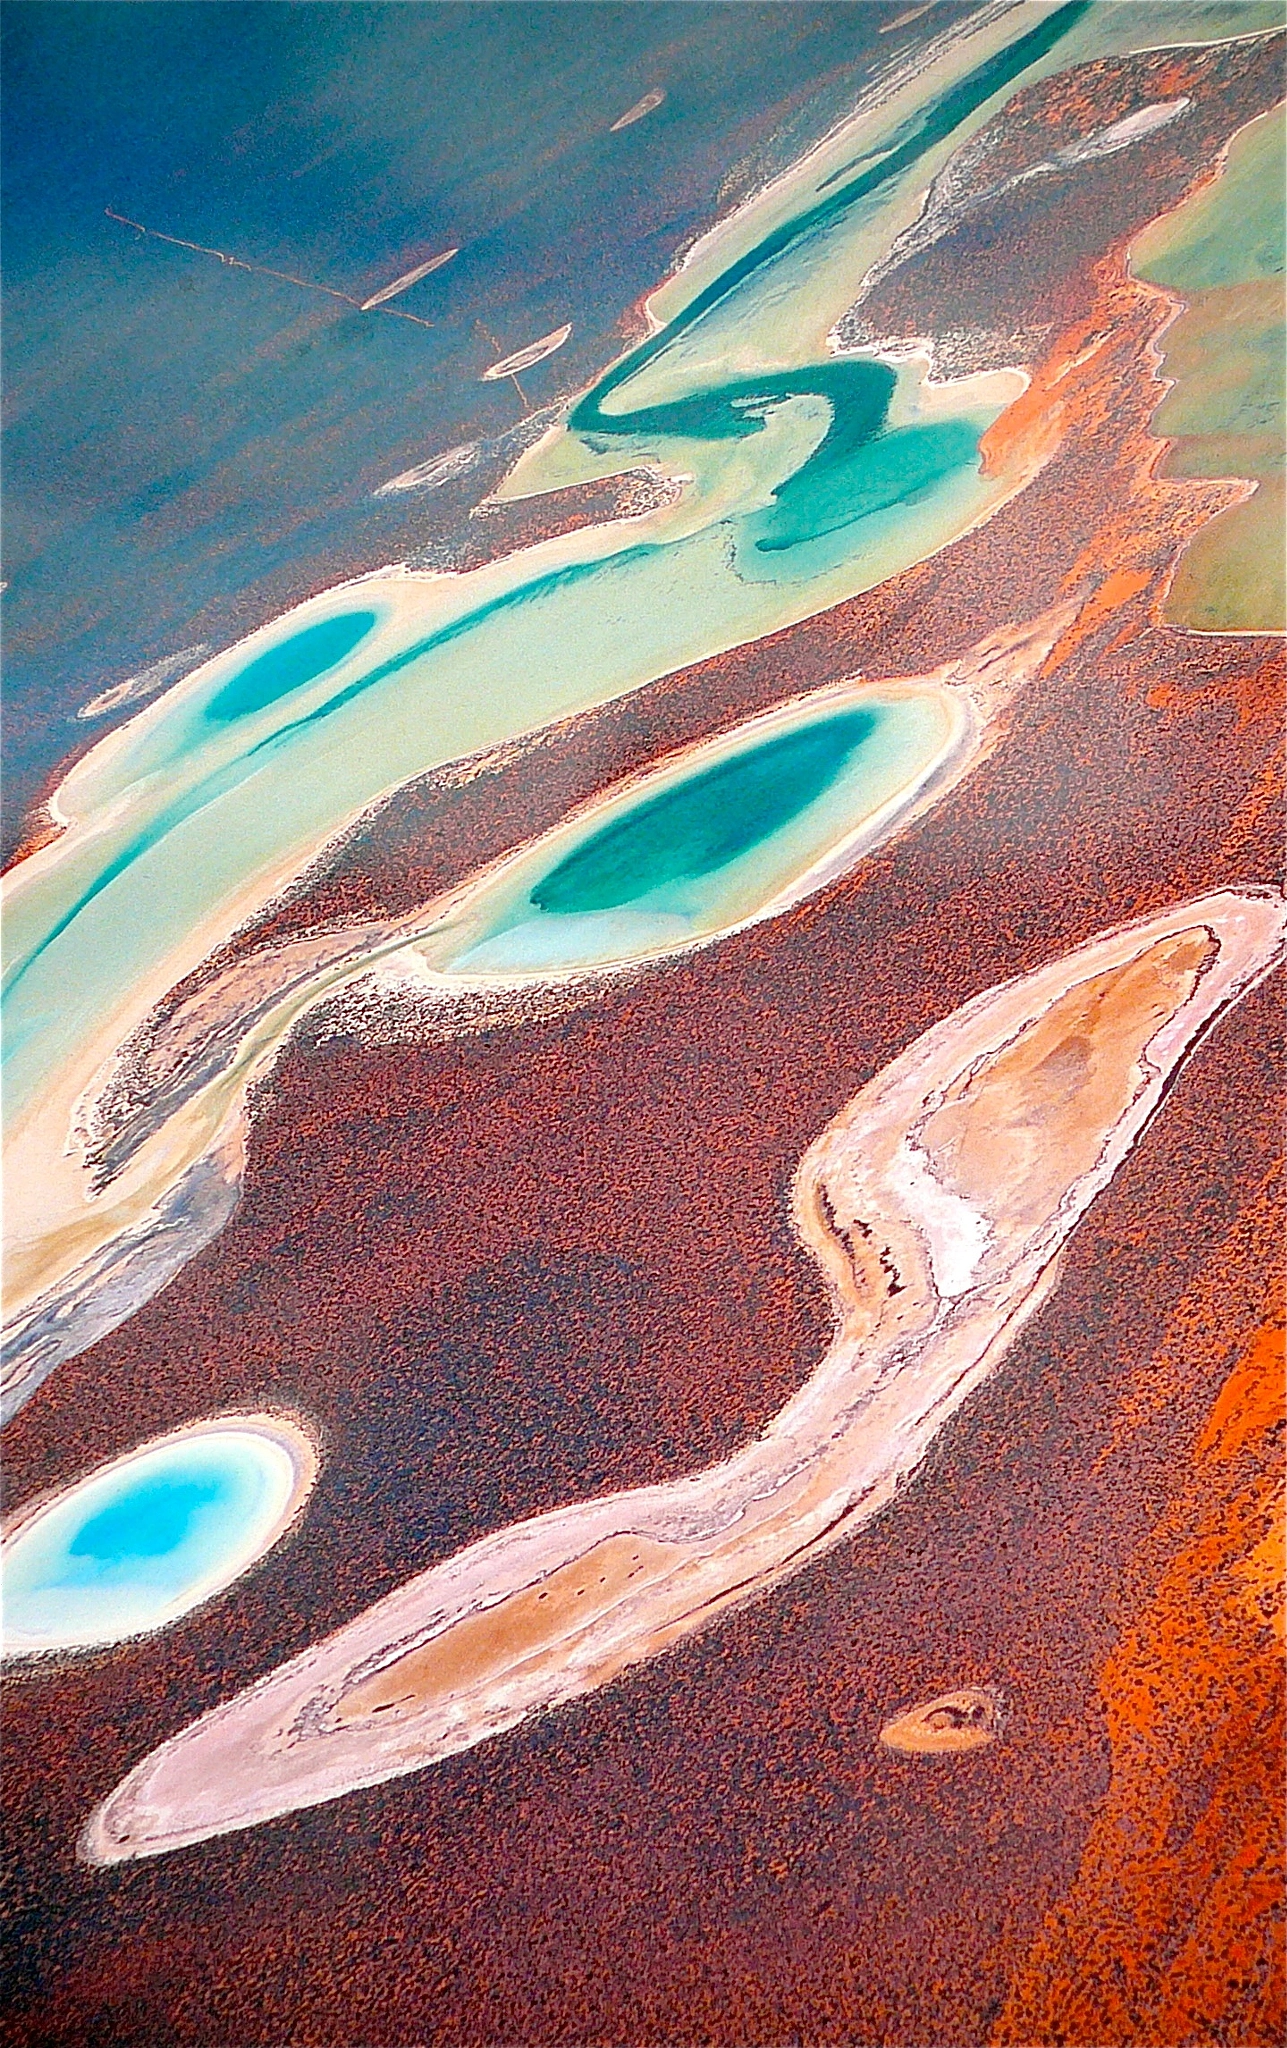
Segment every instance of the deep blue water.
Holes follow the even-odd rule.
[[[143,1449],[117,1466],[90,1475],[44,1508],[5,1545],[3,1585],[7,1640],[18,1649],[109,1642],[173,1619],[252,1563],[276,1535],[293,1490],[291,1463],[282,1448],[259,1430],[231,1424]]]
[[[172,1477],[147,1480],[85,1521],[67,1544],[68,1557],[91,1560],[96,1566],[117,1566],[132,1560],[163,1557],[185,1543],[199,1510],[221,1501],[227,1487],[220,1477],[197,1478]]]
[[[778,168],[849,106],[871,70],[969,7],[947,0],[926,20],[881,37],[891,11],[869,5],[475,5],[77,4],[16,0],[5,9],[6,484],[7,830],[69,748],[107,729],[73,717],[89,696],[198,641],[222,647],[309,590],[406,552],[425,514],[412,497],[371,498],[387,477],[455,443],[508,428],[521,411],[512,387],[479,381],[496,344],[508,350],[572,319],[572,342],[523,379],[533,406],[587,383],[619,351],[621,316],[736,193]],[[139,236],[103,215],[107,206],[147,225],[364,296],[450,243],[462,253],[395,302],[432,326],[381,316]],[[654,84],[668,93],[660,110],[616,136],[610,122]]]

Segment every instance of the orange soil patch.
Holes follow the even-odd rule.
[[[1273,1319],[1251,1337],[1228,1376],[1194,1449],[1188,1480],[1157,1527],[1152,1552],[1154,1586],[1103,1667],[1100,1684],[1113,1756],[1112,1784],[1091,1831],[1076,1880],[1051,1914],[1015,1979],[991,2041],[1000,2044],[1078,2044],[1078,2048],[1265,2045],[1284,2039],[1282,1757],[1284,1524],[1279,1445],[1284,1417],[1283,1326]]]
[[[1161,940],[1131,961],[1073,986],[1005,1049],[949,1087],[919,1137],[945,1183],[971,1203],[997,1210],[1000,1190],[1005,1214],[1031,1221],[1054,1210],[1072,1177],[1090,1170],[1104,1143],[1104,1132],[1122,1115],[1139,1087],[1139,1061],[1147,1039],[1190,993],[1213,947],[1205,931],[1193,929]]]
[[[887,1747],[908,1755],[933,1755],[957,1753],[983,1747],[995,1739],[1000,1729],[1000,1712],[995,1696],[980,1688],[962,1688],[915,1707],[887,1722],[880,1731],[880,1741]]]
[[[387,1664],[345,1696],[336,1715],[341,1723],[355,1722],[391,1710],[413,1711],[477,1689],[518,1662],[553,1660],[568,1634],[585,1629],[628,1592],[634,1580],[658,1576],[678,1555],[677,1547],[627,1535],[609,1537],[581,1556],[554,1570],[539,1584],[519,1591],[466,1618],[422,1646]]]

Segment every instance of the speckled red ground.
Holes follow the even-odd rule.
[[[7,1695],[15,2038],[28,2043],[641,2044],[1075,2044],[1080,2048],[1271,2048],[1283,2030],[1272,1921],[1282,1898],[1280,1848],[1265,1800],[1282,1672],[1263,1642],[1260,1566],[1265,1494],[1280,1372],[1262,1343],[1282,1251],[1278,1191],[1283,985],[1267,984],[1216,1030],[1073,1241],[1060,1288],[890,1511],[776,1594],[605,1691],[440,1768],[250,1833],[91,1877],[71,1857],[82,1817],[145,1749],[431,1560],[517,1513],[704,1463],[767,1418],[815,1361],[828,1331],[818,1280],[787,1231],[785,1195],[800,1152],[859,1085],[936,1017],[1107,926],[1219,883],[1268,881],[1278,872],[1282,659],[1269,640],[1182,638],[1149,624],[1158,590],[1203,486],[1152,482],[1144,353],[1159,310],[1101,241],[1071,285],[1023,431],[1064,405],[1061,450],[1023,498],[947,554],[826,618],[693,671],[569,730],[530,759],[447,798],[408,797],[379,849],[360,844],[308,913],[402,906],[577,792],[752,705],[844,672],[915,673],[1078,587],[1098,600],[1018,706],[1004,744],[959,790],[850,877],[791,913],[557,1018],[437,1047],[301,1038],[260,1114],[244,1205],[221,1239],[137,1318],[49,1380],[12,1429],[7,1474],[16,1496],[167,1425],[237,1403],[296,1405],[320,1421],[328,1460],[302,1529],[235,1588],[159,1638],[16,1681]],[[1000,1686],[1010,1701],[1004,1740],[965,1757],[913,1760],[877,1748],[876,1730],[901,1705],[966,1682]],[[1140,219],[1174,188],[1142,145],[1133,162]],[[1113,339],[1085,371],[1048,381],[1097,328]],[[1221,102],[1226,130],[1267,85],[1254,77]]]

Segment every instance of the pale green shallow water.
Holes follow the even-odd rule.
[[[1138,237],[1131,262],[1136,274],[1185,294],[1283,275],[1287,226],[1284,220],[1284,191],[1287,186],[1287,125],[1282,107],[1250,123],[1230,144],[1223,173],[1186,204]]]
[[[1165,462],[1166,475],[1255,478],[1259,488],[1248,501],[1223,513],[1198,533],[1180,558],[1165,613],[1173,623],[1205,630],[1282,630],[1287,624],[1287,586],[1283,556],[1284,439],[1287,434],[1287,225],[1283,212],[1287,183],[1287,115],[1281,107],[1244,128],[1231,144],[1223,173],[1214,183],[1138,238],[1131,258],[1136,274],[1183,295],[1188,304],[1162,340],[1164,366],[1174,385],[1154,414],[1154,431],[1176,440]]]
[[[467,629],[411,636],[432,643],[408,659],[407,636],[377,584],[309,609],[308,624],[332,611],[377,613],[368,643],[323,679],[238,722],[247,734],[202,722],[197,698],[177,705],[103,778],[100,803],[128,794],[131,812],[62,862],[14,904],[8,923],[7,1090],[12,1115],[128,992],[252,875],[320,838],[382,791],[424,769],[606,699],[717,649],[759,636],[877,581],[947,539],[985,499],[973,461],[932,480],[910,506],[887,505],[801,552],[814,555],[801,574],[789,555],[755,554],[755,580],[740,573],[728,521],[664,546],[630,546],[602,564],[574,565],[478,608]],[[780,415],[756,445],[762,461],[782,447],[784,474],[791,472],[799,421]],[[361,654],[390,671],[320,717],[305,714],[361,679]],[[963,423],[971,447],[996,407]],[[224,688],[232,664],[223,663],[213,687]]]
[[[920,437],[902,493],[864,475],[861,452],[845,484],[866,516],[829,525],[774,494],[824,442],[834,408],[816,396],[787,396],[753,437],[733,442],[651,433],[631,453],[655,452],[696,477],[683,504],[638,535],[592,530],[542,550],[540,565],[510,562],[465,578],[376,578],[320,597],[160,700],[72,774],[65,802],[84,827],[14,881],[7,921],[6,1088],[13,1117],[149,977],[181,974],[209,939],[256,878],[284,877],[297,862],[374,798],[412,775],[618,695],[684,664],[791,623],[870,587],[942,545],[988,505],[973,450],[997,406],[928,404],[916,368],[900,369],[885,430]],[[834,278],[840,313],[861,252],[957,145],[1011,95],[1013,78],[880,192],[868,194],[747,277],[640,378],[699,389],[712,373],[778,350],[794,306]],[[1137,11],[1094,5],[1021,77],[1030,79],[1115,48],[1260,28],[1277,10],[1186,5],[1151,7],[1146,31]],[[304,631],[315,635],[299,671],[326,654],[330,665],[303,678],[243,671]],[[373,615],[345,652],[343,623]]]

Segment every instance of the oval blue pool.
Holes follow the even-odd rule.
[[[273,1546],[298,1511],[316,1479],[317,1460],[311,1441],[295,1425],[267,1416],[235,1416],[189,1426],[131,1452],[19,1512],[0,1545],[5,1656],[108,1644],[164,1626],[223,1589]]]

